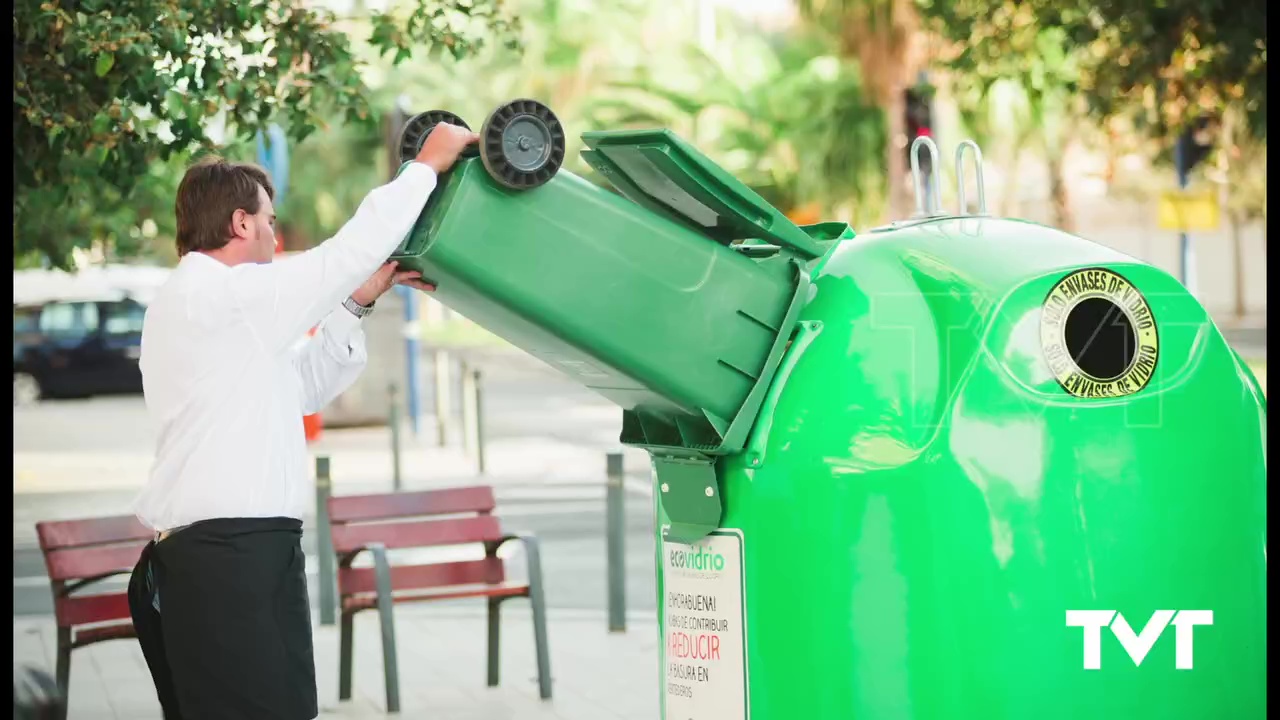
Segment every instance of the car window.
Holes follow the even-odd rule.
[[[141,333],[145,314],[145,307],[133,301],[125,301],[107,305],[106,318],[103,325],[105,333],[119,335]]]
[[[15,307],[14,312],[14,334],[28,334],[36,332],[38,328],[39,308],[33,308],[27,307],[19,308]]]
[[[52,303],[44,307],[39,320],[40,332],[50,336],[64,338],[82,336],[96,331],[99,326],[99,311],[96,303],[82,302],[78,303]]]

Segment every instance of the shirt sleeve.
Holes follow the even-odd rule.
[[[233,268],[230,283],[232,299],[267,349],[276,354],[288,352],[306,332],[313,327],[382,265],[413,227],[437,181],[435,172],[423,163],[410,163],[395,180],[370,192],[354,215],[333,238],[306,252],[271,263],[238,265]]]
[[[367,353],[364,334],[359,319],[340,305],[324,319],[316,333],[301,347],[294,360],[301,379],[303,412],[308,415],[318,412],[353,384],[367,364]]]

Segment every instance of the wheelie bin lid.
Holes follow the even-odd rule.
[[[689,226],[725,245],[737,240],[754,239],[771,242],[808,259],[822,257],[823,249],[812,238],[756,193],[668,129],[600,131],[582,133],[582,140],[589,149],[582,152],[583,159],[600,173],[624,196],[649,210]]]

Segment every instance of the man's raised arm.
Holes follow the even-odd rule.
[[[415,160],[395,180],[368,193],[354,215],[334,237],[315,248],[280,261],[266,264],[245,264],[234,267],[231,283],[233,299],[255,328],[261,341],[273,352],[285,352],[377,270],[411,230],[436,185],[438,175],[451,167],[461,151],[478,137],[472,131],[442,123],[434,128]]]

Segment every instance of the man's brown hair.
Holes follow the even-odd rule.
[[[179,257],[194,251],[211,251],[226,246],[231,234],[230,225],[234,212],[239,209],[255,215],[261,208],[257,187],[262,186],[270,199],[274,200],[274,189],[266,172],[254,164],[231,162],[212,154],[201,159],[187,170],[178,188],[175,206],[177,229],[176,245]]]

